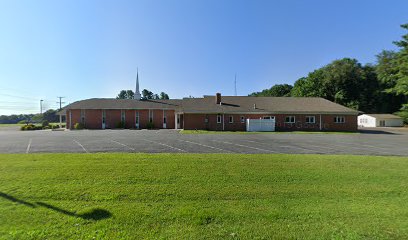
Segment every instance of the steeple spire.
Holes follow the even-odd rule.
[[[138,68],[137,70],[136,85],[135,93],[134,95],[134,99],[139,100],[141,99],[141,96],[139,88],[139,81],[138,72]]]

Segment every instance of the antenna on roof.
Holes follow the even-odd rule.
[[[235,72],[235,76],[234,87],[234,91],[236,97],[237,95],[237,90],[236,77],[237,76]]]

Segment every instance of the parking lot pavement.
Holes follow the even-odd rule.
[[[181,134],[175,130],[92,130],[70,131],[0,131],[0,153],[41,153],[70,152],[85,153],[108,152],[133,152],[156,153],[235,153],[250,154],[259,153],[263,154],[278,153],[301,154],[346,154],[369,155],[389,155],[408,156],[408,131],[402,131],[393,129],[389,131],[381,130],[372,131],[365,129],[362,133],[352,134],[307,134],[285,133],[245,134]]]

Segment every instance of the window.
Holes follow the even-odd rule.
[[[345,123],[345,117],[343,116],[338,116],[334,117],[334,123]]]
[[[304,122],[309,123],[315,123],[316,121],[315,120],[315,116],[306,116],[306,121]]]
[[[135,116],[135,124],[138,125],[139,123],[139,113],[140,112],[136,111]]]
[[[106,111],[104,110],[102,110],[102,123],[105,124],[106,122]]]
[[[240,118],[241,123],[245,123],[245,118],[246,117],[242,116]]]
[[[82,109],[81,112],[81,123],[84,124],[85,124],[85,109]]]
[[[153,111],[151,110],[149,110],[149,122],[152,123],[153,121]]]
[[[273,119],[274,121],[275,117],[276,116],[263,116],[263,119],[269,119],[269,120]]]
[[[285,119],[285,123],[295,123],[295,117],[293,116],[286,116]]]
[[[229,123],[233,123],[233,116],[229,116]]]
[[[205,118],[204,122],[205,120],[205,124],[206,123],[210,122],[209,121],[208,115],[206,115]]]
[[[125,112],[123,109],[121,112],[121,122],[124,123],[125,123]]]
[[[221,114],[218,114],[217,117],[217,123],[221,123],[222,119]]]

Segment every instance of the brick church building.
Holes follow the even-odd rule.
[[[62,110],[62,114],[66,116],[66,129],[73,129],[76,123],[81,123],[86,129],[109,129],[118,128],[141,129],[151,128],[160,129],[212,130],[217,131],[246,131],[246,119],[275,119],[275,130],[280,131],[302,130],[323,131],[357,131],[357,121],[358,111],[345,107],[322,98],[280,97],[223,96],[219,92],[214,96],[205,96],[201,98],[192,98],[157,100],[142,100],[139,89],[139,83],[137,78],[135,99],[119,99],[97,98],[78,101],[68,105]]]

